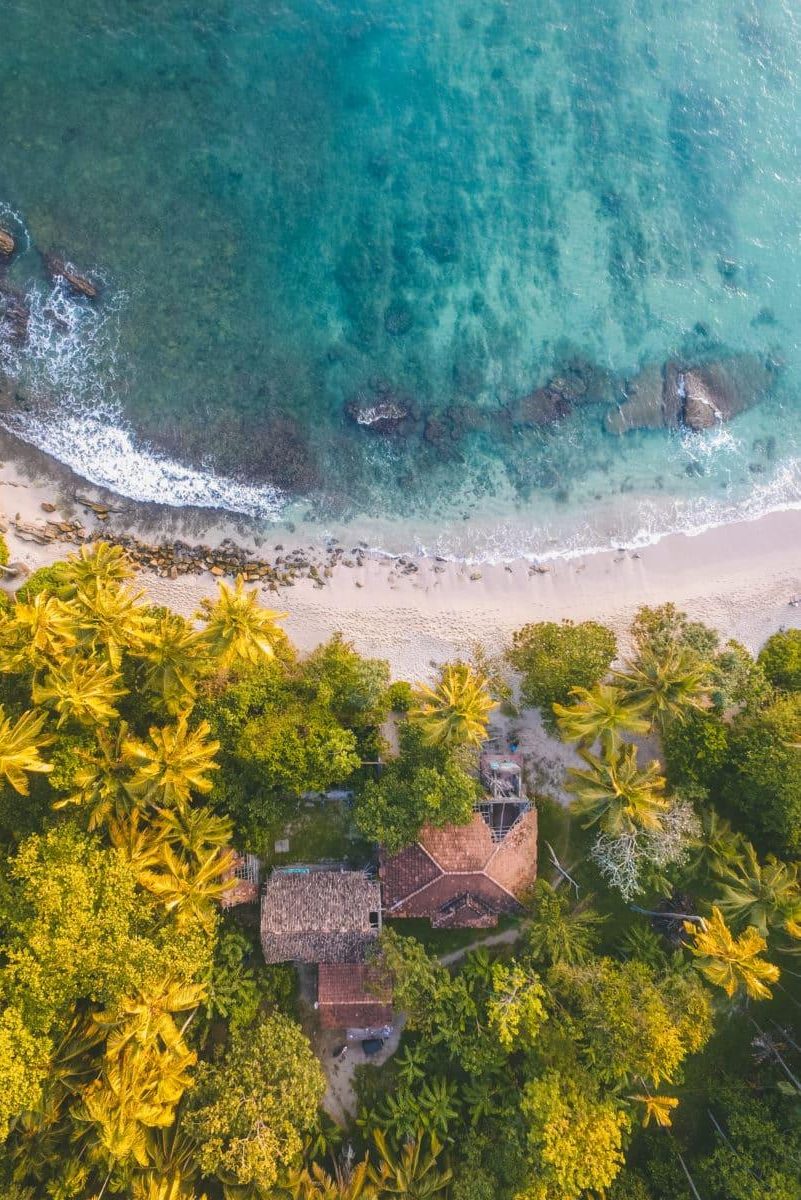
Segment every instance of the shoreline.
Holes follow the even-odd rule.
[[[11,437],[0,441],[0,508],[9,523],[81,520],[88,536],[137,537],[151,545],[180,540],[213,548],[228,539],[242,546],[242,554],[275,558],[277,545],[287,555],[295,549],[318,566],[314,574],[300,572],[291,587],[258,580],[266,604],[288,610],[285,630],[303,652],[340,630],[363,653],[388,659],[395,677],[426,678],[436,664],[466,653],[478,641],[492,654],[507,642],[513,630],[530,621],[595,619],[612,626],[625,653],[627,626],[639,605],[671,602],[719,630],[722,639],[736,638],[754,652],[780,627],[801,627],[801,608],[789,603],[801,590],[801,510],[787,510],[689,535],[677,532],[636,550],[606,551],[534,565],[526,559],[483,566],[428,557],[351,554],[351,542],[305,544],[278,529],[256,539],[247,520],[210,518],[210,513],[121,502],[36,454],[19,449]],[[144,566],[137,580],[153,600],[190,616],[217,584],[209,570],[172,579]],[[6,535],[12,558],[34,570],[72,552],[76,546],[56,540],[42,545],[22,538],[11,523]],[[104,521],[75,501],[76,493],[110,509]],[[50,515],[41,504],[55,504],[57,511]]]

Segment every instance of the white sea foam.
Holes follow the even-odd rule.
[[[48,292],[35,285],[26,296],[30,311],[29,338],[23,347],[6,346],[2,365],[7,374],[23,382],[33,401],[23,409],[0,414],[0,426],[63,463],[85,479],[131,499],[180,507],[189,506],[222,509],[263,519],[277,518],[284,506],[284,498],[278,487],[253,485],[216,474],[212,469],[191,468],[137,441],[113,396],[119,384],[117,350],[120,313],[125,301],[124,293],[109,290],[106,282],[102,303],[94,305],[72,297],[64,284],[59,282]]]

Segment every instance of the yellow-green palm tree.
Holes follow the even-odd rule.
[[[107,819],[108,836],[111,843],[138,872],[156,866],[160,859],[162,842],[161,833],[149,823],[141,825],[139,811],[135,809],[131,812],[123,815],[110,815]]]
[[[770,999],[772,994],[768,985],[776,982],[781,974],[778,967],[761,957],[766,948],[766,942],[756,928],[750,926],[738,937],[734,936],[727,926],[719,908],[713,906],[711,917],[701,926],[684,921],[684,929],[690,940],[685,944],[695,958],[695,966],[709,982],[722,988],[730,999],[741,992],[751,999]]]
[[[155,897],[174,918],[179,929],[196,922],[209,931],[213,928],[215,906],[230,885],[229,873],[233,862],[233,852],[214,851],[197,863],[191,863],[178,857],[168,843],[159,845],[159,857],[153,867],[138,871],[138,882]]]
[[[0,669],[13,673],[24,672],[41,665],[43,661],[58,661],[77,644],[77,613],[73,606],[41,591],[28,602],[18,601],[0,626]]]
[[[753,925],[764,939],[773,931],[784,931],[801,938],[801,882],[799,878],[799,864],[782,862],[770,854],[762,865],[753,846],[746,841],[739,857],[731,862],[721,876],[722,883],[717,905],[735,929]]]
[[[168,712],[175,714],[191,705],[196,695],[196,678],[205,665],[207,648],[202,634],[194,630],[184,618],[174,613],[166,612],[147,622],[142,635],[142,645],[137,654],[144,664],[144,687],[148,692],[158,695],[163,701]]]
[[[637,708],[663,734],[673,721],[682,721],[690,708],[702,707],[711,690],[710,665],[699,658],[696,652],[688,647],[674,644],[659,654],[647,648],[634,661],[627,664],[625,671],[613,671],[613,678],[622,691],[628,703]]]
[[[409,713],[409,719],[422,728],[425,740],[430,744],[451,747],[466,745],[478,745],[485,739],[490,713],[496,704],[489,691],[487,680],[465,663],[456,663],[445,666],[442,671],[440,682],[433,688],[422,685],[417,689],[415,705]]]
[[[316,1162],[294,1173],[287,1182],[287,1187],[293,1200],[377,1200],[378,1194],[375,1187],[368,1179],[368,1160],[364,1159],[353,1167],[348,1173],[337,1171],[335,1178]]]
[[[123,723],[113,730],[96,729],[92,747],[78,746],[75,752],[79,762],[73,777],[74,792],[54,803],[54,809],[62,809],[74,805],[86,813],[89,830],[94,830],[113,817],[118,818],[131,811],[134,801],[126,786],[131,773],[123,750],[128,738],[127,724]]]
[[[567,787],[575,795],[574,809],[584,820],[584,828],[597,824],[604,833],[617,836],[643,831],[658,831],[662,826],[662,818],[669,805],[664,795],[665,779],[660,775],[658,762],[651,760],[643,770],[638,767],[636,746],[627,744],[619,746],[608,754],[599,757],[584,749],[579,752],[587,768],[569,768]]]
[[[140,592],[135,593],[120,585],[111,583],[99,583],[93,587],[82,587],[77,590],[74,601],[82,642],[94,653],[104,653],[114,670],[119,670],[124,653],[138,650],[141,646],[145,624]]]
[[[215,758],[220,743],[210,738],[210,727],[208,721],[202,721],[193,729],[189,729],[187,714],[181,714],[176,723],[160,728],[151,726],[148,742],[129,737],[124,746],[126,760],[134,772],[128,787],[134,796],[162,807],[188,805],[192,791],[207,794],[213,786],[209,773],[219,768]]]
[[[71,657],[61,667],[54,666],[40,679],[33,679],[32,698],[35,704],[53,708],[58,715],[57,728],[71,720],[87,725],[108,725],[120,715],[113,702],[127,694],[119,675],[106,661]]]
[[[197,1162],[197,1148],[193,1140],[185,1134],[179,1117],[170,1127],[149,1130],[147,1136],[148,1169],[132,1181],[132,1200],[205,1200],[205,1196],[197,1196],[193,1186],[198,1173]]]
[[[42,732],[48,715],[44,712],[28,711],[15,721],[6,716],[4,707],[0,704],[0,776],[20,795],[29,795],[28,773],[49,773],[53,767],[41,758],[40,752],[54,741],[53,735]]]
[[[197,617],[205,622],[203,638],[220,669],[227,669],[239,663],[256,664],[273,657],[276,642],[283,635],[277,623],[288,615],[262,606],[259,601],[257,589],[246,589],[243,577],[239,575],[232,587],[222,580],[218,580],[218,594],[215,600],[205,598]]]
[[[121,584],[133,578],[134,570],[130,559],[122,548],[99,540],[91,545],[82,545],[76,554],[69,555],[66,561],[57,565],[61,594],[74,594],[79,591],[109,585]]]
[[[189,983],[168,975],[139,988],[134,994],[121,997],[113,1007],[94,1014],[91,1021],[107,1035],[106,1058],[116,1058],[130,1049],[138,1051],[164,1050],[173,1051],[180,1057],[187,1051],[183,1030],[175,1017],[195,1011],[205,998],[205,984]]]
[[[676,1097],[661,1095],[654,1096],[647,1094],[637,1094],[626,1097],[630,1101],[643,1104],[644,1107],[642,1125],[645,1129],[653,1122],[657,1127],[666,1128],[671,1126],[673,1111],[678,1107],[679,1101]]]
[[[620,688],[600,683],[591,689],[576,687],[572,688],[573,703],[569,705],[554,703],[553,709],[562,738],[566,741],[575,742],[588,747],[599,741],[603,750],[614,750],[623,734],[635,735],[646,733],[650,726],[640,709],[628,702]]]
[[[396,1154],[390,1148],[382,1130],[374,1130],[373,1138],[380,1157],[377,1167],[371,1165],[368,1169],[369,1178],[376,1186],[381,1197],[402,1196],[410,1200],[426,1200],[445,1191],[451,1182],[452,1172],[449,1167],[440,1170],[438,1159],[443,1147],[434,1134],[427,1150],[424,1137],[421,1133],[416,1139],[406,1142]]]
[[[233,832],[233,823],[229,818],[220,816],[207,807],[189,807],[160,810],[153,827],[159,838],[164,840],[182,857],[198,862],[204,861],[211,852],[229,847]]]

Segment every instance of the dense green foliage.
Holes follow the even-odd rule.
[[[541,708],[545,719],[551,721],[551,707],[554,703],[567,704],[570,698],[571,689],[577,687],[590,688],[606,674],[617,652],[616,640],[613,632],[598,623],[590,621],[574,624],[568,620],[561,623],[545,622],[527,625],[515,633],[508,657],[511,664],[522,676],[521,693],[524,704]]]
[[[791,692],[801,691],[801,629],[790,629],[772,635],[761,650],[758,661],[770,682],[778,689]]]
[[[541,805],[540,878],[509,925],[509,940],[475,949],[466,930],[431,930],[425,944],[386,925],[373,962],[406,1018],[400,1048],[383,1066],[357,1068],[358,1118],[342,1135],[320,1111],[331,1046],[319,1061],[296,1015],[298,980],[291,966],[264,966],[250,909],[220,913],[234,846],[274,862],[276,837],[287,837],[295,861],[339,856],[375,868],[377,842],[389,853],[414,841],[423,826],[467,823],[478,799],[477,754],[492,709],[510,685],[486,665],[450,664],[431,688],[390,681],[386,663],[362,657],[339,636],[301,657],[244,583],[222,586],[191,621],[143,603],[121,551],[100,544],[34,576],[0,615],[0,1115],[0,1191],[11,1200],[384,1200],[401,1195],[459,1200],[676,1200],[690,1189],[703,1200],[799,1200],[801,1037],[796,1031],[801,905],[801,700],[793,694],[794,637],[772,639],[759,661],[669,605],[637,614],[632,659],[610,675],[615,638],[599,624],[528,625],[518,633],[507,659],[520,672],[523,703],[538,706],[582,756],[567,778],[572,808]]]

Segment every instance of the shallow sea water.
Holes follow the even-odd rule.
[[[25,399],[2,422],[95,480],[142,499],[214,505],[327,529],[374,521],[384,545],[482,557],[604,546],[801,502],[801,80],[801,18],[785,0],[341,0],[5,0],[0,9],[0,215],[31,247],[14,262],[9,279],[29,295],[33,312],[31,345],[4,358]],[[603,432],[604,403],[582,406],[554,426],[522,429],[508,417],[518,400],[578,359],[612,374],[606,406],[643,364],[743,351],[783,365],[772,396],[725,428],[705,435]],[[76,303],[46,282],[38,255],[54,249],[106,281],[99,306]],[[353,422],[346,407],[388,399],[415,414],[402,435],[384,436]]]

